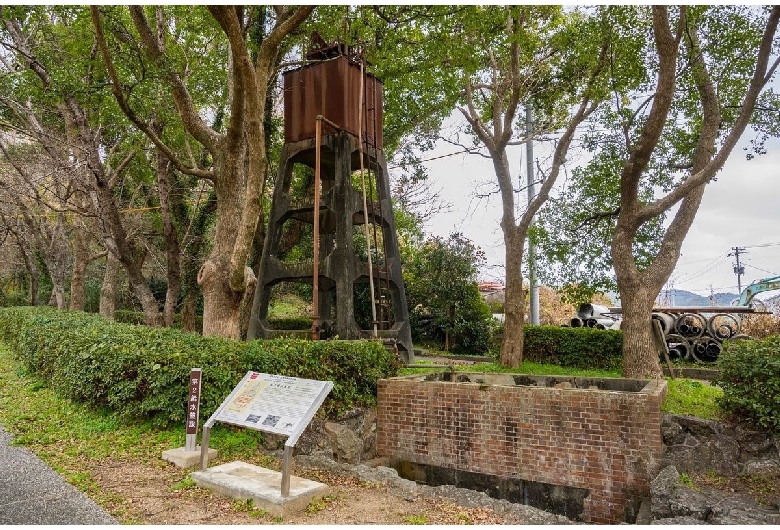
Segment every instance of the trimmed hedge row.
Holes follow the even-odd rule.
[[[724,341],[723,350],[718,359],[720,374],[713,383],[723,389],[724,394],[718,401],[723,410],[757,427],[770,430],[780,435],[780,336],[774,335],[764,339],[754,340]]]
[[[310,329],[312,325],[312,321],[311,317],[297,316],[299,317],[289,317],[267,318],[272,329],[287,330],[305,330]],[[128,310],[115,310],[114,319],[117,322],[141,325],[145,323],[144,312]],[[181,328],[181,315],[177,313],[174,317],[173,328]],[[202,329],[202,316],[196,315],[196,327],[199,333]]]
[[[281,339],[245,343],[213,337],[203,337],[173,329],[159,329],[110,321],[93,314],[27,307],[0,309],[0,339],[7,344],[28,369],[47,379],[53,388],[63,396],[98,407],[107,407],[128,416],[149,418],[159,425],[183,421],[188,390],[188,378],[191,367],[200,367],[203,371],[201,406],[202,418],[208,418],[248,370],[310,379],[334,381],[334,387],[322,407],[324,414],[333,417],[346,410],[375,404],[377,380],[397,375],[402,363],[394,354],[387,352],[378,341],[316,341]]]
[[[309,330],[312,326],[312,319],[309,317],[298,316],[300,317],[281,317],[273,318],[269,317],[268,321],[272,329],[285,330]]]
[[[141,325],[145,323],[144,315],[142,311],[122,310],[115,310],[114,319],[116,322]],[[176,313],[174,316],[173,328],[181,328],[182,318],[181,314]],[[195,327],[198,332],[202,332],[202,317],[199,315],[195,315]]]
[[[592,368],[609,370],[622,368],[623,357],[622,346],[622,332],[618,330],[600,330],[592,328],[576,328],[553,326],[541,326],[525,325],[524,330],[524,359],[533,362],[552,364],[561,366],[587,369]]]

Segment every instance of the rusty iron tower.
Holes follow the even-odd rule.
[[[275,184],[247,339],[310,334],[314,340],[337,336],[347,340],[377,338],[396,348],[403,361],[413,362],[414,356],[386,163],[382,147],[382,86],[380,81],[366,71],[364,60],[342,44],[319,47],[307,55],[310,64],[284,74],[284,105],[285,139]],[[312,329],[307,331],[271,329],[268,313],[273,287],[283,281],[312,285]],[[285,257],[283,238],[295,222],[299,232],[311,233],[312,258],[295,261]],[[291,193],[292,176],[313,173],[313,193],[302,199]],[[365,308],[366,290],[370,299],[371,322],[359,327],[355,317],[356,301],[362,300]]]

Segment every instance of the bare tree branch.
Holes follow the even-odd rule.
[[[173,98],[181,117],[185,129],[203,145],[212,152],[217,149],[221,136],[208,126],[200,117],[195,108],[191,97],[180,75],[171,69],[164,52],[160,47],[158,42],[145,15],[143,6],[137,5],[128,6],[132,20],[140,36],[144,48],[152,59],[167,75],[173,90]],[[97,7],[91,7],[93,23],[97,31],[99,26],[102,28]],[[103,52],[105,57],[108,52]],[[101,46],[105,48],[105,43]]]
[[[157,136],[152,127],[138,116],[129,105],[122,91],[121,84],[107,46],[98,8],[97,6],[90,6],[91,13],[97,41],[111,81],[111,90],[124,114],[162,151],[180,172],[203,178],[213,179],[215,174],[211,171],[188,166],[181,162],[173,151]],[[153,47],[158,50],[158,44],[147,24],[145,28],[148,32],[147,38],[151,39]],[[215,135],[201,134],[200,136],[215,145],[217,139]],[[146,33],[140,29],[139,33]],[[203,144],[208,148],[209,144]]]
[[[724,141],[720,149],[713,159],[702,169],[689,177],[681,184],[665,196],[644,207],[641,213],[641,219],[648,219],[659,215],[681,200],[696,187],[710,180],[716,172],[720,170],[749,123],[753,112],[753,108],[765,84],[768,61],[772,51],[772,45],[780,19],[780,6],[774,6],[767,21],[757,55],[756,66],[747,92],[743,101],[742,108],[732,129]]]

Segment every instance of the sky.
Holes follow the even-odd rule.
[[[697,216],[682,246],[681,256],[666,288],[684,290],[707,296],[712,292],[738,293],[737,278],[733,269],[735,262],[732,247],[741,247],[740,262],[743,267],[742,289],[754,280],[780,275],[780,141],[767,142],[767,153],[747,162],[743,148],[751,135],[748,130],[713,183],[709,183]],[[437,214],[425,225],[426,233],[445,236],[454,231],[460,231],[485,251],[489,263],[480,273],[480,279],[503,281],[504,249],[499,225],[501,206],[497,195],[486,198],[477,197],[495,187],[492,162],[477,155],[458,154],[426,162],[432,189],[439,192],[442,200],[451,204],[450,212]],[[517,146],[509,152],[512,175],[525,174],[525,147]],[[461,150],[441,141],[434,151],[425,154],[425,158],[432,158]],[[542,155],[537,145],[535,155]]]

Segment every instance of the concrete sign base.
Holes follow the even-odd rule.
[[[181,447],[167,450],[162,452],[162,459],[172,463],[181,468],[187,468],[196,467],[200,464],[202,446],[196,446],[195,451],[187,451],[185,447]],[[218,457],[218,450],[209,447],[208,452],[208,456],[211,461]]]
[[[190,473],[193,481],[199,486],[228,497],[241,500],[253,499],[255,505],[274,516],[283,516],[303,511],[315,497],[321,497],[327,494],[329,486],[318,482],[294,476],[290,477],[289,495],[283,497],[281,491],[282,473],[242,462],[237,461]]]

